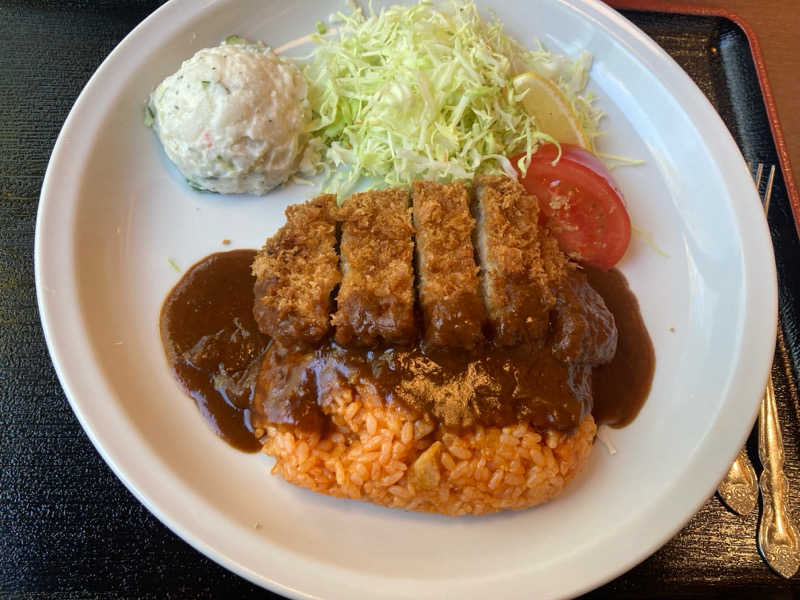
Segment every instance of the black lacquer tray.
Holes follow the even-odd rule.
[[[205,558],[164,527],[122,485],[98,455],[72,413],[52,368],[39,324],[33,274],[34,225],[42,180],[56,136],[82,86],[114,46],[161,2],[126,0],[0,0],[0,427],[0,598],[257,598],[278,597],[256,587]],[[757,512],[744,519],[726,510],[714,496],[675,538],[645,562],[587,597],[636,598],[794,596],[800,585],[775,576],[759,557],[755,543]],[[747,36],[734,22],[722,17],[624,11],[625,15],[661,44],[700,86],[722,116],[748,161],[778,164],[778,157]],[[781,326],[773,371],[786,448],[786,470],[792,490],[791,510],[800,515],[800,411],[796,387],[800,354],[800,274],[791,265],[800,263],[800,247],[783,176],[779,168],[769,217],[779,274]],[[755,436],[747,445],[757,466]]]

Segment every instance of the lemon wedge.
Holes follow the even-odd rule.
[[[575,144],[587,149],[591,149],[591,142],[582,127],[578,118],[563,92],[550,80],[534,72],[527,72],[514,77],[513,82],[516,93],[526,92],[521,101],[527,113],[535,120],[536,124],[541,131],[551,136],[560,143]]]

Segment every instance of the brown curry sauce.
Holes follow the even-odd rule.
[[[252,433],[249,415],[258,370],[268,339],[259,330],[253,316],[253,286],[255,279],[249,271],[255,252],[251,250],[234,250],[209,255],[191,267],[169,293],[161,309],[160,333],[170,369],[183,388],[193,399],[215,433],[236,448],[248,452],[259,451],[260,445]]]
[[[638,302],[623,274],[616,269],[604,270],[591,267],[584,267],[589,283],[603,298],[608,308],[614,316],[619,336],[616,352],[611,362],[593,369],[592,384],[594,402],[592,412],[597,423],[619,428],[623,427],[634,420],[649,395],[655,368],[655,353],[651,339],[641,315]]]
[[[463,430],[476,425],[503,426],[525,420],[538,429],[573,430],[590,410],[598,423],[620,427],[632,422],[649,394],[655,363],[654,351],[635,298],[621,272],[586,268],[589,282],[603,298],[616,320],[619,337],[616,355],[610,363],[596,368],[554,360],[549,346],[501,348],[488,344],[473,351],[425,352],[418,346],[357,350],[343,349],[331,341],[310,352],[286,352],[260,333],[253,317],[253,287],[255,280],[249,269],[256,251],[236,250],[210,255],[191,267],[169,294],[161,310],[160,333],[170,369],[218,435],[236,448],[250,452],[260,448],[252,429],[271,422],[320,431],[328,421],[323,412],[325,398],[320,381],[332,375],[371,381],[380,396],[448,429]]]

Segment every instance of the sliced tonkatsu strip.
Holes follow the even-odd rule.
[[[330,313],[332,309],[332,293],[340,278],[336,248],[336,195],[323,195],[302,204],[291,205],[286,210],[286,222],[276,234],[267,240],[261,251],[257,254],[252,266],[252,273],[256,277],[254,315],[261,331],[288,348],[313,346],[321,341],[330,331]]]
[[[493,328],[496,343],[507,346],[525,342],[539,342],[546,336],[549,322],[549,312],[556,304],[556,293],[565,280],[568,270],[568,259],[559,249],[556,241],[538,224],[539,210],[536,198],[527,194],[520,184],[506,176],[492,176],[476,180],[476,245],[481,263],[481,281],[490,322]]]
[[[563,362],[596,365],[607,363],[612,360],[616,352],[618,340],[618,332],[613,314],[609,310],[602,297],[588,282],[586,274],[582,270],[572,269],[564,286],[560,288],[552,325],[552,353]]]
[[[417,181],[412,185],[414,223],[416,234],[417,271],[419,295],[424,321],[424,336],[426,344],[431,346],[472,349],[483,339],[482,326],[486,319],[486,310],[479,289],[478,267],[475,263],[472,240],[475,223],[470,211],[469,189],[462,183],[442,184],[430,181]]]
[[[406,188],[389,189],[355,194],[345,201],[339,211],[342,228],[340,251],[342,282],[337,297],[337,310],[331,319],[336,328],[335,341],[343,346],[372,346],[382,341],[398,344],[412,343],[417,337],[414,315],[413,269],[412,265],[413,235],[409,205],[409,194]]]

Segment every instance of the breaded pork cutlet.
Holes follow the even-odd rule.
[[[342,227],[340,250],[342,281],[337,297],[338,309],[331,319],[336,328],[335,341],[342,346],[372,346],[382,341],[399,344],[410,344],[417,338],[414,309],[412,257],[413,251],[413,229],[410,216],[408,190],[404,188],[389,189],[355,194],[345,201],[338,212]]]
[[[603,298],[589,283],[586,275],[583,271],[575,269],[570,271],[566,284],[560,289],[552,324],[552,351],[554,356],[567,363],[580,363],[590,365],[598,365],[610,362],[616,353],[618,338],[618,331],[614,317],[608,308]]]
[[[567,257],[558,248],[556,240],[539,226],[539,210],[536,198],[527,194],[520,184],[506,176],[492,176],[477,180],[475,185],[477,226],[476,245],[481,263],[481,276],[487,310],[494,332],[496,343],[507,346],[525,342],[534,343],[543,339],[547,333],[550,310],[555,307],[557,290],[564,284],[568,271]]]
[[[475,223],[470,211],[469,190],[463,183],[442,184],[430,181],[417,181],[412,185],[414,223],[416,232],[416,244],[419,297],[424,319],[424,335],[426,346],[472,349],[483,339],[482,326],[486,319],[486,309],[480,294],[478,272],[472,245],[472,235]]]
[[[252,273],[256,277],[254,315],[261,331],[288,348],[312,346],[322,341],[330,330],[331,295],[340,278],[336,248],[336,196],[323,195],[302,204],[291,205],[286,210],[286,222],[276,234],[267,240],[253,262]]]

